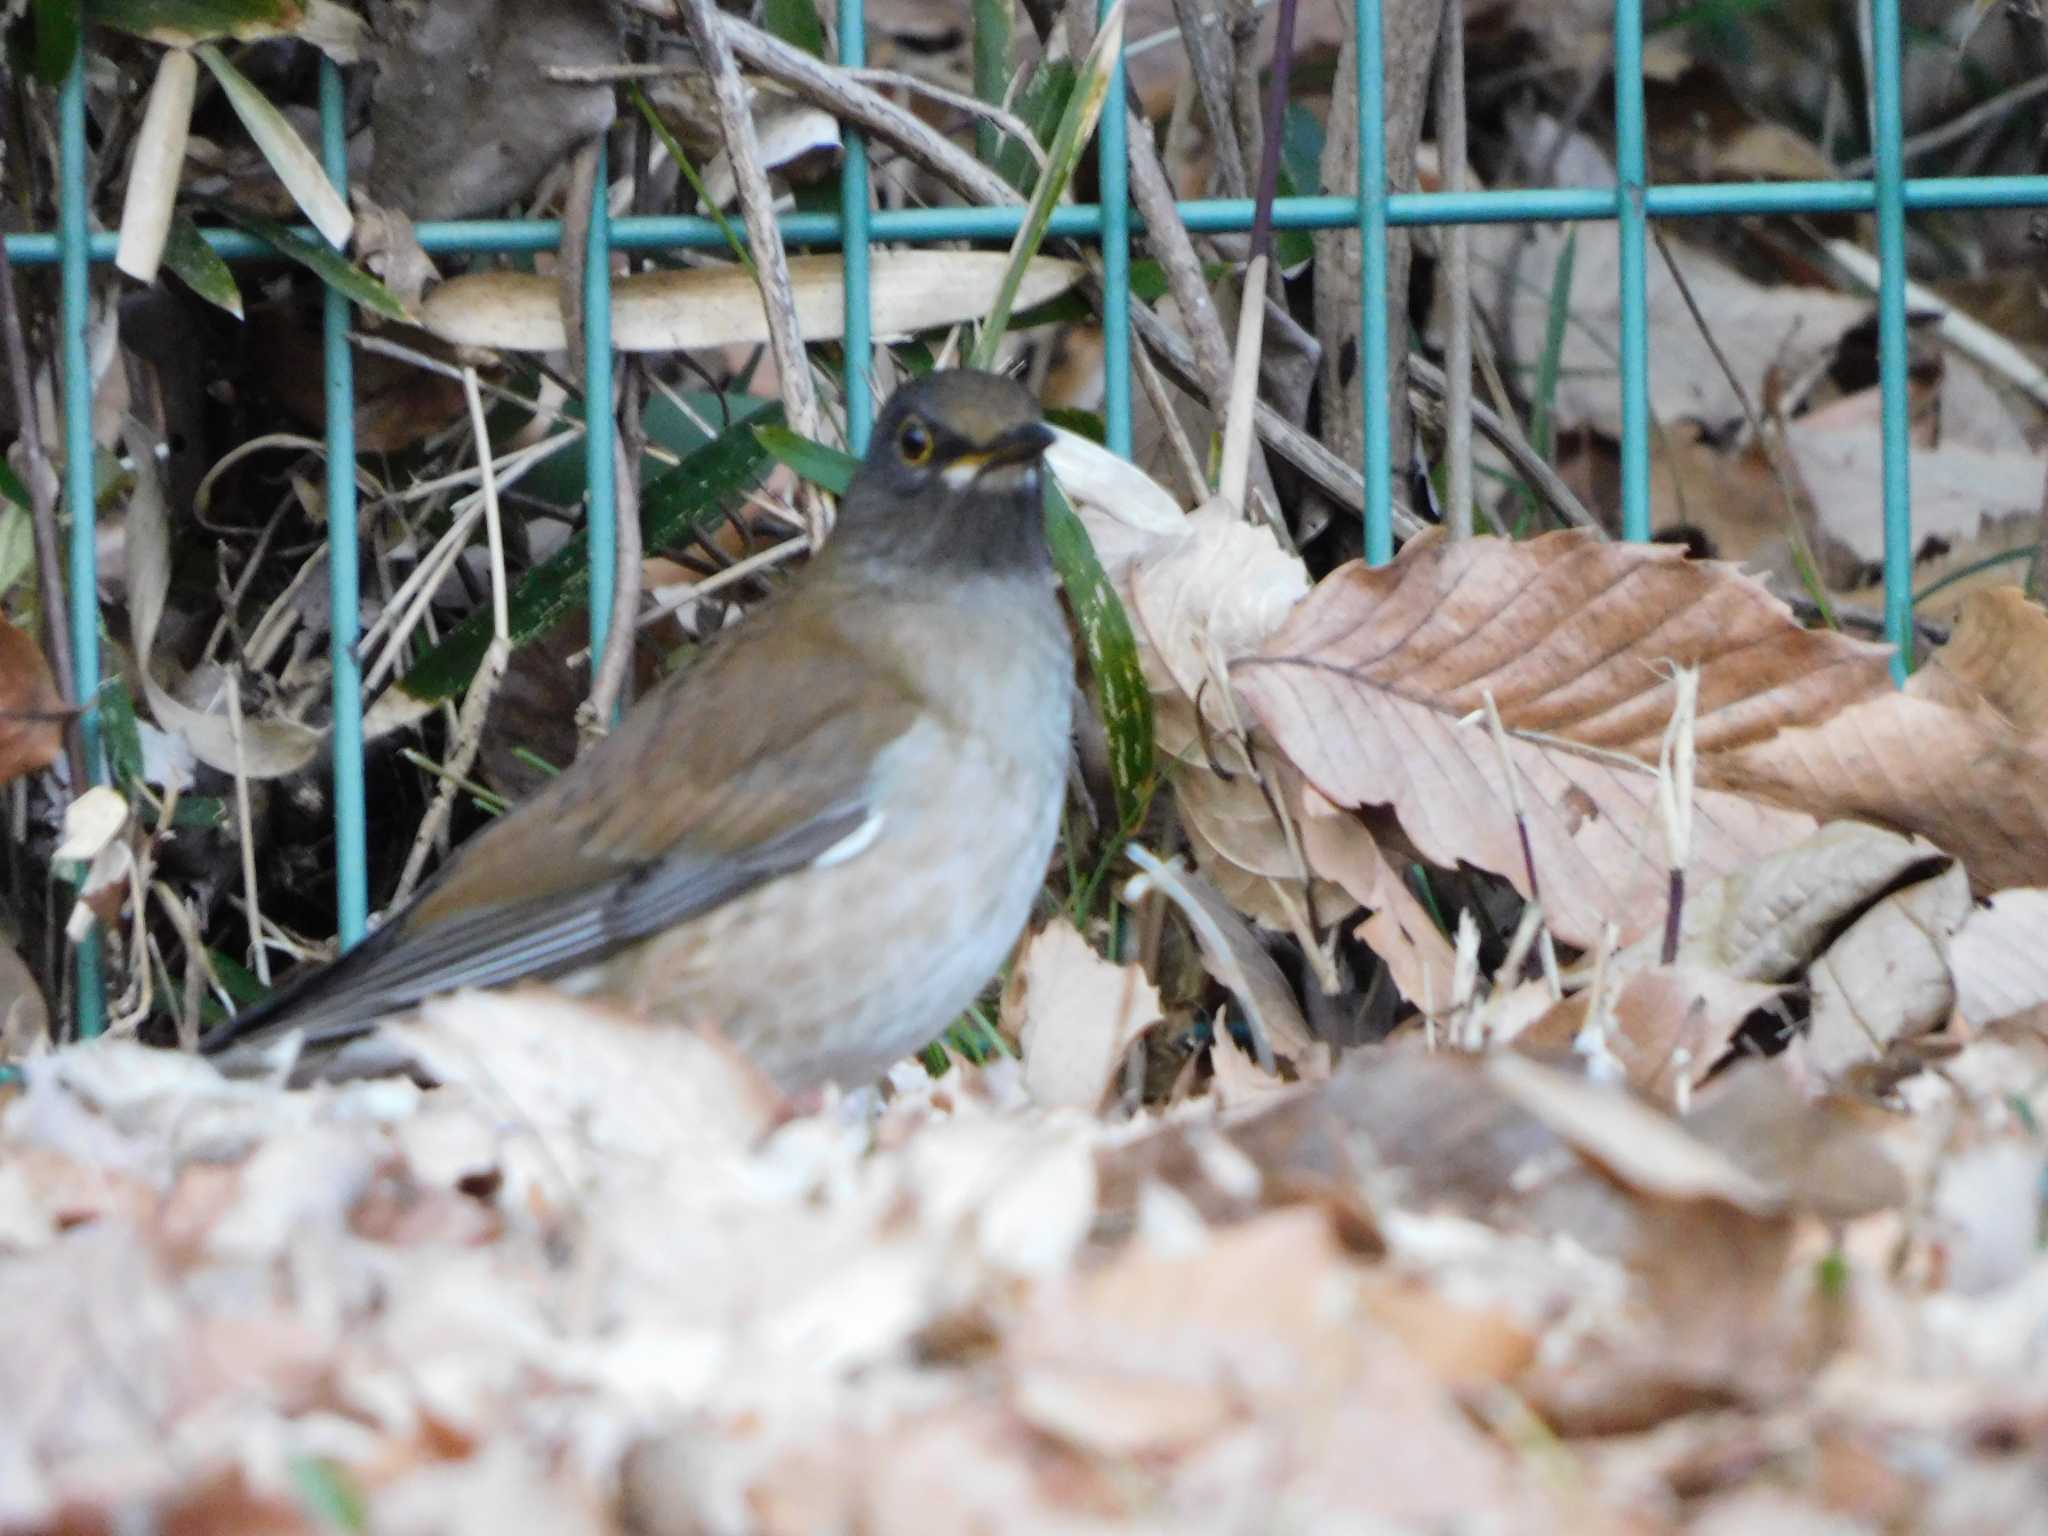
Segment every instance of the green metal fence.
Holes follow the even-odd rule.
[[[1633,540],[1649,535],[1649,428],[1646,245],[1650,217],[1875,213],[1882,275],[1878,300],[1882,398],[1885,619],[1903,668],[1911,632],[1904,218],[1909,210],[2048,206],[2048,175],[1909,180],[1904,176],[1900,0],[1872,0],[1873,177],[1867,181],[1649,186],[1647,177],[1642,0],[1615,0],[1617,186],[1610,190],[1539,189],[1451,194],[1390,194],[1386,184],[1380,0],[1354,0],[1360,109],[1359,193],[1279,198],[1271,214],[1275,229],[1357,228],[1362,236],[1365,552],[1374,563],[1392,558],[1386,242],[1390,226],[1616,219],[1621,239],[1622,531]],[[17,265],[59,264],[72,638],[89,764],[105,773],[93,703],[100,683],[94,528],[95,494],[86,336],[89,263],[112,260],[116,236],[88,232],[83,43],[60,95],[60,217],[58,231],[6,237]],[[347,300],[330,289],[324,314],[338,931],[344,945],[362,937],[367,918],[353,391]],[[872,242],[1007,241],[1023,213],[1018,206],[872,211],[862,137],[847,131],[838,216],[793,212],[779,221],[787,243],[844,249],[847,356],[869,354],[868,253]],[[1126,455],[1131,444],[1129,238],[1122,71],[1117,72],[1099,130],[1101,204],[1058,209],[1049,233],[1100,244],[1106,323],[1104,415],[1108,445]],[[584,326],[590,379],[611,377],[610,252],[722,247],[727,234],[709,218],[675,216],[609,219],[600,174],[590,222]],[[589,410],[586,440],[591,556],[590,612],[593,655],[601,652],[615,578],[612,422],[606,410]],[[427,222],[416,232],[429,253],[539,252],[560,244],[556,221]],[[321,78],[322,158],[338,187],[347,176],[342,72],[327,61]],[[1255,213],[1250,199],[1208,199],[1179,205],[1193,233],[1248,232]],[[851,449],[864,448],[873,406],[864,369],[849,365],[844,384]],[[88,947],[79,959],[78,1020],[82,1033],[96,1033],[103,1017],[97,952]],[[863,0],[838,0],[842,63],[864,63]],[[272,249],[240,231],[211,230],[205,238],[227,260],[269,257]]]

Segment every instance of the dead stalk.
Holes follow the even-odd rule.
[[[235,762],[234,782],[240,859],[252,966],[259,980],[267,987],[271,984],[268,956],[261,935],[261,907],[256,869],[253,824],[246,762],[241,701],[241,673],[239,667],[229,667],[227,681],[227,712]]]
[[[1446,397],[1447,525],[1451,538],[1468,538],[1473,534],[1472,387],[1473,315],[1469,226],[1454,223],[1440,232],[1445,257],[1441,280],[1447,282],[1449,306],[1445,375],[1448,385]],[[1464,38],[1464,0],[1445,0],[1440,39],[1437,116],[1444,191],[1454,195],[1464,190],[1467,155]]]
[[[797,319],[784,248],[747,98],[722,19],[710,0],[676,0],[710,76],[768,324],[771,353],[776,364],[787,424],[794,431],[813,440],[820,436],[821,414]],[[814,543],[829,531],[830,511],[823,497],[807,483],[799,490],[799,504]]]

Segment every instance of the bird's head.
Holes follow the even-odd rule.
[[[1042,570],[1049,565],[1043,519],[1042,456],[1054,440],[1035,399],[1022,385],[1000,375],[965,369],[937,372],[903,387],[891,398],[875,423],[868,453],[843,501],[833,540],[849,554],[902,561],[923,568],[946,566],[985,571]]]

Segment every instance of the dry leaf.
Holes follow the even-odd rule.
[[[63,754],[63,723],[68,715],[41,650],[29,634],[0,615],[0,784],[50,766]]]
[[[1135,843],[1126,852],[1142,872],[1126,890],[1126,899],[1133,899],[1149,886],[1172,900],[1195,934],[1205,968],[1233,993],[1245,1011],[1248,1025],[1266,1047],[1299,1063],[1308,1060],[1318,1049],[1289,982],[1241,915],[1203,877],[1183,869],[1177,859],[1163,862]]]
[[[1622,1065],[1628,1085],[1664,1105],[1683,1111],[1691,1095],[1723,1057],[1733,1036],[1747,1017],[1780,995],[1781,987],[1738,979],[1723,973],[1680,965],[1637,972],[1619,983],[1618,990],[1603,1000],[1605,1050]],[[1542,1052],[1569,1052],[1585,1027],[1592,1000],[1590,992],[1582,992],[1559,1003],[1514,1038],[1517,1048]]]
[[[1385,962],[1401,995],[1428,1016],[1441,1017],[1451,1008],[1455,949],[1406,880],[1389,863],[1361,819],[1339,808],[1313,789],[1303,791],[1302,847],[1313,870],[1339,884],[1371,914],[1358,926],[1357,935]]]
[[[1097,1111],[1132,1042],[1164,1016],[1157,991],[1137,964],[1118,965],[1100,957],[1071,923],[1060,918],[1032,936],[1015,964],[1003,1001],[1004,1031],[1019,1042],[1026,1086],[1035,1102]]]
[[[1678,956],[1682,964],[1756,982],[1794,980],[1849,922],[1912,871],[1942,857],[1931,844],[1860,823],[1834,822],[1820,828],[1810,837],[1709,882],[1689,883],[1682,912]],[[1661,963],[1661,929],[1610,959],[1610,975],[1644,969]]]
[[[135,666],[157,724],[167,733],[182,738],[200,761],[225,773],[258,778],[278,778],[304,767],[321,747],[323,734],[285,718],[243,718],[238,740],[226,713],[195,709],[172,696],[157,676],[154,649],[171,579],[170,536],[162,486],[150,434],[131,418],[124,430],[136,474],[127,514],[127,574]]]
[[[1584,425],[1618,441],[1622,435],[1617,357],[1621,356],[1620,238],[1612,224],[1590,223],[1528,231],[1505,228],[1474,232],[1474,266],[1490,283],[1516,242],[1529,241],[1519,260],[1511,314],[1515,356],[1532,360],[1544,354],[1552,294],[1567,237],[1575,249],[1553,415],[1561,430]],[[1832,354],[1842,336],[1869,315],[1869,303],[1825,289],[1760,285],[1700,246],[1673,239],[1672,253],[1719,349],[1753,404],[1766,398],[1767,376],[1793,377]],[[1650,397],[1662,421],[1693,420],[1712,426],[1743,420],[1743,407],[1660,253],[1651,250],[1647,267]]]
[[[1979,1029],[2008,1021],[2048,1033],[2048,942],[2048,889],[2032,888],[2002,891],[1968,917],[1949,942],[1958,1011],[1969,1024]]]
[[[2041,457],[2022,442],[1999,451],[1951,439],[1935,446],[1916,446],[1909,457],[1915,550],[1933,539],[1964,550],[1965,559],[2031,542],[2043,492]],[[1842,399],[1786,423],[1786,450],[1813,497],[1817,525],[1860,561],[1872,565],[1883,560],[1882,434],[1879,429],[1880,391],[1874,388]]]
[[[1785,804],[1795,804],[1825,819],[1860,819],[1920,835],[1965,862],[1973,887],[1981,892],[2039,883],[2048,871],[2048,736],[2020,734],[1983,707],[1967,711],[1922,699],[1909,692],[1882,694],[1852,705],[1823,723],[1784,730],[1775,738],[1731,752],[1716,765],[1723,784]]]
[[[1670,669],[1696,665],[1702,672],[1696,737],[1702,783],[1711,785],[1729,749],[1829,715],[1888,686],[1883,648],[1801,629],[1763,587],[1725,566],[1685,561],[1673,548],[1607,544],[1570,532],[1523,542],[1414,540],[1391,567],[1346,566],[1325,580],[1257,657],[1237,664],[1232,675],[1266,728],[1321,792],[1341,806],[1391,805],[1417,849],[1446,868],[1465,861],[1505,876],[1530,895],[1528,870],[1499,751],[1476,715],[1490,692],[1506,726],[1547,918],[1563,940],[1590,948],[1610,921],[1628,942],[1660,920],[1669,864],[1656,814],[1654,759],[1671,710]],[[1807,833],[1801,813],[1704,788],[1696,797],[1693,878],[1713,878]]]
[[[1949,939],[1971,910],[1969,884],[1963,869],[1951,863],[1942,873],[1885,897],[1869,909],[1817,959],[1812,970],[1813,1009],[1806,1045],[1816,1067],[1837,1076],[1851,1067],[1883,1058],[1891,1046],[1943,1027],[1953,1010],[1956,996],[1949,965]]]
[[[622,351],[676,351],[765,342],[768,328],[759,290],[745,268],[730,266],[633,274],[616,280],[612,292],[614,343]],[[1002,252],[876,251],[870,268],[873,335],[881,340],[983,317],[990,309],[1008,261]],[[555,351],[566,347],[555,278],[527,273],[496,271],[455,278],[434,290],[421,305],[422,324],[452,344],[518,351]],[[844,323],[843,265],[838,255],[793,256],[787,263],[801,335],[812,341],[840,338]],[[1040,256],[1029,263],[1015,300],[1019,309],[1047,301],[1072,287],[1085,272],[1080,264]]]
[[[1490,1084],[1624,1183],[1647,1194],[1675,1200],[1718,1200],[1751,1215],[1769,1215],[1781,1207],[1781,1193],[1752,1176],[1727,1156],[1690,1134],[1683,1126],[1620,1089],[1600,1086],[1508,1052],[1488,1056],[1482,1067]]]
[[[2016,587],[2006,586],[1971,593],[1963,604],[1951,637],[1908,681],[1908,691],[1916,696],[1963,710],[1989,709],[2023,736],[2048,734],[2048,613]]]
[[[779,1096],[765,1078],[730,1046],[711,1034],[573,998],[541,985],[494,992],[465,991],[429,1001],[419,1011],[418,1022],[392,1027],[387,1031],[439,1083],[459,1083],[502,1109],[507,1121],[543,1142],[565,1170],[593,1157],[626,1158],[656,1166],[679,1167],[720,1151],[744,1146],[766,1131],[779,1107]]]

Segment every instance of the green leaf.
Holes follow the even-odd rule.
[[[804,479],[836,495],[846,493],[860,460],[840,450],[813,441],[782,425],[762,425],[754,428],[755,436],[765,451]]]
[[[78,8],[71,0],[33,0],[34,36],[33,71],[40,82],[53,88],[62,85],[77,53],[81,29]]]
[[[762,428],[738,424],[643,489],[641,511],[644,546],[649,552],[681,545],[709,525],[729,498],[751,487],[767,469],[769,454],[756,435]],[[514,648],[529,642],[589,603],[588,532],[579,531],[554,555],[525,573],[508,596],[508,632]],[[468,686],[489,647],[494,629],[488,604],[460,624],[412,668],[399,686],[412,698],[431,703],[456,696]],[[766,410],[780,411],[772,401]]]
[[[173,810],[171,827],[182,830],[218,830],[228,825],[227,804],[224,799],[214,796],[182,795]]]
[[[275,248],[282,255],[306,267],[354,303],[393,320],[411,323],[417,319],[382,282],[353,265],[335,250],[306,240],[278,222],[226,205],[217,205],[217,212]]]
[[[303,1509],[325,1528],[350,1533],[366,1530],[366,1508],[362,1492],[346,1469],[326,1458],[299,1455],[290,1459],[289,1466],[291,1479]]]
[[[1097,310],[1076,288],[1062,293],[1012,316],[1010,329],[1020,331],[1044,325],[1083,322],[1095,324]],[[1165,295],[1169,287],[1162,263],[1148,259],[1131,262],[1130,281],[1133,299],[1150,304]],[[1235,267],[1225,263],[1208,263],[1203,268],[1207,280],[1213,283],[1235,272]]]
[[[825,53],[825,35],[823,26],[813,0],[763,0],[760,17],[761,28],[778,38],[816,57],[823,58]]]
[[[549,456],[520,479],[519,490],[530,497],[564,507],[579,504],[587,492],[587,456],[580,451],[562,451]],[[661,391],[650,393],[643,412],[642,425],[650,445],[662,448],[681,460],[714,440]],[[716,431],[756,419],[775,402],[758,396],[722,396],[710,391],[677,391],[683,400]],[[649,455],[641,460],[640,483],[648,486],[674,466]],[[582,401],[570,399],[559,408],[568,421],[582,420]]]
[[[1048,534],[1055,565],[1071,605],[1084,652],[1097,683],[1108,741],[1111,776],[1122,826],[1135,828],[1142,820],[1156,786],[1153,710],[1130,619],[1097,559],[1085,527],[1054,479],[1046,478]]]
[[[1047,154],[1048,163],[1039,176],[1023,221],[1012,243],[1007,267],[988,316],[977,337],[970,358],[970,366],[986,369],[993,365],[1025,269],[1037,252],[1054,209],[1065,192],[1098,119],[1112,79],[1122,66],[1122,45],[1126,7],[1125,0],[1118,0],[1099,28]]]
[[[1052,138],[1074,92],[1077,72],[1071,60],[1062,59],[1040,65],[1013,105],[1013,113],[1030,128],[1041,146]],[[1005,138],[994,163],[998,174],[1019,191],[1029,191],[1038,176],[1038,166],[1024,146]]]
[[[32,510],[31,497],[25,485],[5,460],[0,458],[0,496],[25,511]]]
[[[102,733],[109,766],[116,783],[125,785],[143,781],[143,757],[140,735],[132,697],[125,683],[118,679],[109,679],[102,687],[99,694]]]
[[[1278,196],[1312,196],[1320,191],[1320,164],[1324,146],[1323,127],[1317,117],[1298,102],[1289,102],[1286,112],[1278,177]],[[1313,237],[1304,230],[1280,230],[1274,232],[1273,261],[1282,272],[1293,271],[1313,258]]]
[[[0,507],[0,598],[4,598],[32,568],[34,555],[33,529],[29,513],[17,504]]]
[[[200,297],[240,319],[245,316],[238,287],[228,266],[204,239],[195,223],[183,211],[174,213],[162,255],[163,263]]]
[[[275,35],[290,32],[304,20],[306,7],[295,0],[85,0],[84,9],[87,20],[153,41],[176,44]]]
[[[1101,413],[1070,408],[1047,408],[1044,413],[1046,420],[1051,424],[1073,432],[1098,444],[1106,443],[1106,426]]]
[[[983,103],[1001,106],[1010,82],[1010,57],[1014,20],[1012,0],[973,0],[972,63],[974,93]],[[978,118],[975,129],[977,158],[991,166],[996,165],[1003,136],[993,123]]]

